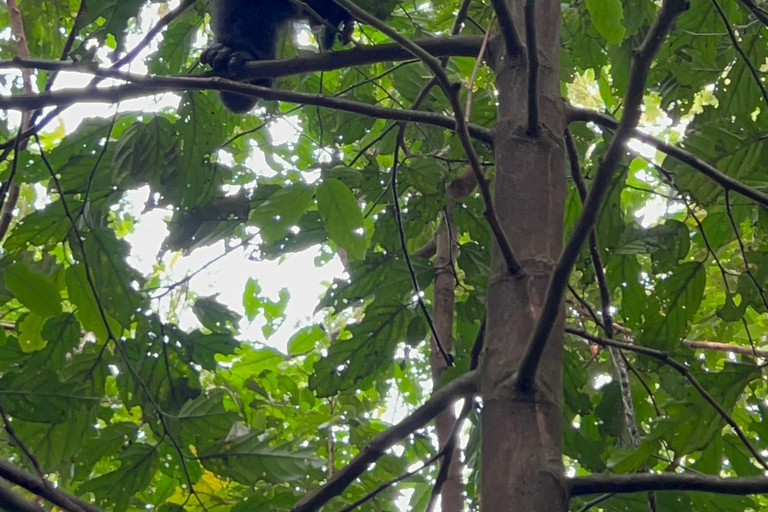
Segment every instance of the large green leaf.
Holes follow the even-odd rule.
[[[120,468],[89,480],[78,487],[78,492],[82,494],[92,492],[100,503],[111,504],[116,512],[122,512],[128,509],[129,501],[135,493],[146,487],[152,480],[159,461],[159,455],[156,447],[150,444],[134,443],[119,455]]]
[[[44,275],[30,271],[26,265],[19,263],[15,263],[6,268],[3,275],[6,286],[21,303],[32,311],[44,317],[54,316],[62,311],[61,299],[56,285]]]
[[[621,44],[624,38],[626,31],[621,22],[624,16],[622,4],[620,0],[586,0],[586,5],[592,19],[593,25],[600,35],[604,37],[609,43],[617,45]]]
[[[309,386],[320,396],[332,396],[340,391],[350,389],[363,379],[374,377],[381,368],[390,358],[398,342],[406,337],[407,329],[412,313],[407,307],[399,303],[389,303],[373,303],[366,308],[365,318],[358,324],[349,328],[352,338],[337,341],[331,345],[328,355],[315,364],[314,371],[309,380]]]
[[[366,242],[362,213],[355,197],[347,186],[339,180],[334,178],[328,178],[318,186],[316,194],[317,198],[318,209],[324,221],[327,232],[332,240],[356,259],[362,260],[365,256]]]
[[[654,301],[649,302],[645,314],[645,320],[637,337],[636,342],[644,345],[667,350],[675,348],[676,344],[687,331],[690,322],[694,317],[698,310],[702,300],[706,282],[706,276],[703,264],[696,262],[688,262],[680,265],[667,277],[660,282],[654,293]]]
[[[290,482],[305,476],[310,468],[320,468],[324,461],[314,456],[312,450],[300,449],[289,446],[273,446],[256,433],[250,433],[228,443],[220,443],[204,451],[200,455],[204,466],[210,470],[224,477],[230,478],[247,485],[252,485],[263,480],[274,483]]]

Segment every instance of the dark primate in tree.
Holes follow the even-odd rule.
[[[212,29],[215,37],[214,43],[202,53],[201,59],[204,64],[208,64],[216,71],[237,76],[245,62],[252,60],[266,60],[275,58],[277,43],[281,30],[292,21],[306,18],[313,29],[321,29],[320,48],[327,49],[332,46],[340,29],[342,42],[348,43],[353,25],[351,15],[331,0],[306,0],[303,4],[289,0],[211,0]],[[247,112],[256,104],[256,98],[234,93],[221,92],[220,97],[226,107],[237,114]],[[253,84],[270,87],[273,81],[267,77],[249,81]]]

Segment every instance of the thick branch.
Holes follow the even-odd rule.
[[[45,512],[45,509],[36,503],[27,499],[11,490],[5,482],[0,481],[0,509],[1,509],[7,512]]]
[[[532,389],[539,362],[560,310],[560,304],[573,267],[584,244],[597,220],[598,213],[614,172],[626,151],[626,143],[633,134],[641,116],[641,109],[647,76],[654,58],[678,16],[689,7],[688,0],[665,0],[655,21],[641,45],[633,52],[634,56],[629,76],[627,92],[624,99],[625,110],[615,135],[602,157],[582,212],[565,247],[555,267],[548,287],[546,299],[521,362],[517,382],[519,389],[525,391]]]
[[[329,71],[382,62],[411,60],[415,56],[396,42],[378,45],[364,46],[354,49],[299,56],[291,59],[264,61],[253,61],[246,64],[240,78],[279,77],[321,71]],[[449,36],[446,37],[418,39],[411,41],[432,57],[477,57],[483,40],[483,36]]]
[[[660,151],[686,164],[696,171],[702,174],[718,184],[726,190],[731,190],[751,199],[764,207],[768,207],[768,195],[737,180],[718,170],[714,167],[687,151],[635,129],[631,135],[631,137],[651,146]],[[569,112],[569,122],[581,121],[594,123],[605,128],[616,129],[620,123],[610,115],[584,109],[572,108]]]
[[[594,475],[569,478],[570,496],[577,496],[601,493],[630,493],[646,491],[694,491],[736,495],[763,494],[768,492],[768,478],[762,476],[723,478],[715,476],[689,473],[683,474],[670,473],[654,474],[642,474],[610,475]]]
[[[104,512],[99,507],[83,501],[60,490],[52,486],[46,485],[40,478],[21,469],[4,460],[0,460],[0,477],[46,500],[64,510],[70,512]]]
[[[453,130],[456,126],[455,118],[434,113],[402,109],[395,109],[338,98],[297,92],[276,90],[217,77],[206,78],[188,77],[143,77],[139,75],[131,75],[134,83],[106,88],[88,89],[64,89],[57,91],[29,95],[25,94],[8,97],[0,97],[0,110],[32,110],[49,106],[66,105],[79,102],[100,102],[115,103],[126,99],[175,91],[196,90],[218,90],[254,96],[265,99],[331,108],[378,118],[429,124]],[[476,125],[468,124],[469,135],[492,145],[493,136],[490,129]]]
[[[322,486],[313,491],[298,502],[292,507],[291,512],[315,512],[333,498],[339,495],[374,462],[384,455],[385,451],[428,423],[446,407],[452,404],[459,398],[473,395],[477,389],[478,371],[471,371],[455,380],[433,393],[430,399],[399,423],[391,427],[377,436],[354,457],[350,463],[334,475]]]
[[[246,63],[238,79],[273,78],[322,71],[329,71],[382,62],[412,60],[414,56],[397,44],[391,43],[338,51],[304,55],[289,59],[254,61]],[[483,40],[483,36],[452,36],[446,37],[421,39],[412,41],[434,57],[454,56],[477,57]],[[0,68],[31,68],[47,70],[63,70],[75,72],[91,73],[103,77],[120,77],[120,72],[115,67],[107,68],[95,66],[91,63],[63,62],[56,60],[34,59],[13,59],[0,62]],[[215,76],[214,72],[207,72],[199,76]]]

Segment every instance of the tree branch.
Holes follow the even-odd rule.
[[[346,466],[331,477],[327,482],[310,493],[293,505],[290,512],[314,512],[318,510],[333,498],[339,495],[374,462],[384,455],[385,451],[406,437],[427,424],[440,412],[460,397],[468,397],[474,394],[477,389],[478,374],[476,370],[467,373],[434,392],[430,398],[421,406],[399,423],[389,428],[377,436],[358,453]]]
[[[767,27],[768,27],[768,12],[763,9],[754,2],[754,0],[739,0],[755,17]]]
[[[44,508],[36,503],[12,491],[4,481],[0,481],[0,509],[1,509],[7,512],[46,512]]]
[[[499,22],[500,30],[504,43],[508,59],[519,55],[523,47],[523,45],[514,24],[514,19],[509,4],[509,0],[490,0]]]
[[[527,104],[528,108],[527,117],[527,134],[531,137],[535,137],[539,135],[539,123],[538,84],[539,62],[536,29],[535,0],[525,0],[524,14],[526,34],[527,65],[528,83],[527,93],[528,93]]]
[[[276,90],[217,77],[204,78],[192,77],[147,77],[131,75],[135,83],[104,88],[90,89],[65,89],[28,95],[22,94],[9,97],[0,97],[0,110],[30,110],[50,106],[67,105],[79,102],[89,103],[98,102],[114,103],[125,99],[177,91],[194,90],[218,90],[254,96],[268,100],[284,101],[308,105],[318,106],[341,110],[379,118],[430,124],[452,130],[456,128],[455,118],[430,112],[388,108],[345,99],[297,92]],[[493,137],[491,130],[478,125],[469,124],[467,128],[471,136],[492,145]]]
[[[81,500],[62,491],[52,486],[48,486],[38,477],[19,468],[4,460],[0,460],[0,477],[46,500],[60,508],[68,512],[105,512],[97,506]]]
[[[754,349],[750,347],[733,345],[728,343],[709,341],[701,341],[683,340],[684,344],[694,349],[725,352],[745,355],[753,357],[768,358],[768,351],[764,350]]]
[[[641,109],[647,76],[654,58],[678,16],[688,8],[689,4],[688,0],[665,0],[655,21],[642,43],[633,53],[633,58],[628,81],[628,88],[624,100],[625,110],[615,135],[602,157],[581,214],[556,264],[550,280],[545,301],[533,332],[521,361],[517,381],[518,388],[522,391],[529,391],[533,386],[537,369],[547,341],[556,322],[564,292],[568,284],[570,274],[583,245],[597,220],[598,213],[615,170],[626,151],[626,143],[633,134],[641,116]]]
[[[577,496],[601,493],[632,493],[644,491],[694,491],[736,495],[763,494],[768,492],[768,478],[761,476],[723,478],[711,475],[666,473],[656,474],[643,473],[642,474],[608,475],[595,475],[576,477],[568,479],[571,496]]]
[[[347,50],[304,55],[289,59],[264,60],[247,62],[238,76],[239,81],[260,78],[274,78],[323,71],[332,71],[345,68],[383,62],[413,60],[413,54],[404,49],[399,44],[385,44],[368,46]],[[414,40],[413,43],[435,57],[456,56],[477,57],[482,44],[483,36],[451,36],[445,37]],[[89,73],[102,77],[120,78],[124,76],[116,67],[105,68],[89,63],[66,62],[42,59],[16,59],[0,61],[0,68],[31,68],[49,70]],[[219,76],[211,71],[198,75],[204,77]]]
[[[111,66],[116,69],[134,60],[151,42],[154,37],[188,8],[196,2],[196,0],[184,0],[179,6],[165,14],[135,47]],[[67,107],[61,106],[48,113],[37,123],[22,132],[21,137],[25,140],[33,134],[41,130],[60,114]],[[77,24],[82,13],[85,8],[85,0],[81,0],[80,6],[77,18],[74,23],[73,32],[77,29]],[[14,146],[15,142],[14,138],[0,145],[0,149],[4,150]],[[68,54],[69,39],[74,38],[71,32],[64,49]],[[88,85],[95,87],[100,81],[97,77]],[[62,51],[62,62],[66,56]],[[46,91],[51,88],[46,83]],[[33,114],[32,119],[37,118]]]
[[[748,69],[753,79],[760,91],[766,106],[768,106],[768,92],[762,82],[762,79],[754,65],[750,60],[748,55],[744,51],[739,41],[739,39],[725,13],[717,0],[711,0],[711,1],[723,23],[734,48],[741,58]]]
[[[732,190],[750,199],[763,206],[768,208],[768,195],[729,176],[687,151],[650,135],[635,129],[630,137],[638,140],[686,164],[696,171],[702,174],[718,184],[726,190]],[[619,122],[612,116],[598,112],[585,109],[571,108],[568,115],[569,123],[578,121],[591,122],[599,126],[612,129],[618,128]]]

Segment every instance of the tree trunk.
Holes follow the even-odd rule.
[[[453,327],[455,303],[455,278],[452,266],[457,250],[455,239],[456,228],[453,222],[453,208],[450,204],[446,209],[435,236],[436,240],[436,253],[434,264],[436,271],[434,286],[433,319],[436,331],[445,351],[450,354],[453,344]],[[457,449],[451,460],[447,479],[444,483],[441,492],[441,512],[462,512],[464,500],[461,473],[463,465]],[[449,441],[456,416],[453,407],[449,407],[435,418],[436,432],[441,449]],[[430,365],[435,388],[448,366],[433,337],[430,346]]]
[[[498,121],[495,130],[495,206],[501,223],[523,268],[521,275],[510,277],[497,247],[493,252],[488,302],[486,343],[482,363],[482,510],[487,512],[510,511],[566,511],[568,502],[562,459],[562,372],[563,316],[562,312],[544,353],[533,390],[526,393],[518,391],[513,384],[513,379],[541,308],[552,268],[561,251],[564,202],[566,193],[563,138],[565,119],[559,84],[559,36],[560,0],[535,0],[540,65],[538,86],[540,133],[536,138],[526,135],[528,90],[525,50],[514,56],[501,55],[503,45],[497,43],[495,65],[499,95]],[[524,41],[523,2],[511,2],[516,27]]]

